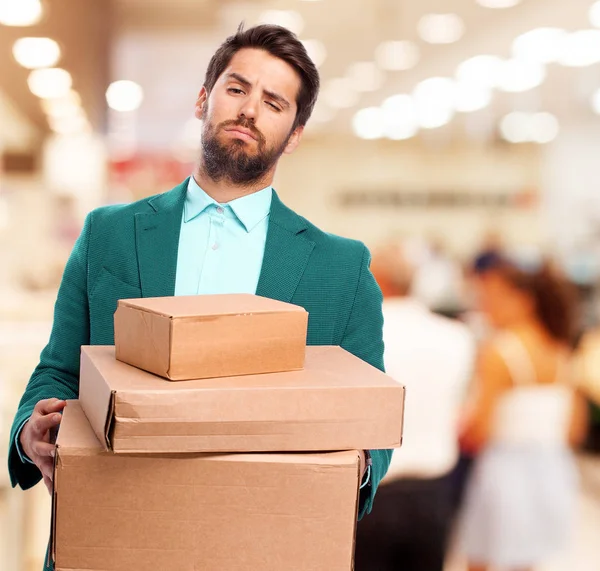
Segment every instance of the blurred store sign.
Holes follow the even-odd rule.
[[[370,207],[403,208],[498,208],[531,209],[537,206],[538,200],[538,192],[529,190],[511,191],[485,191],[479,192],[455,190],[449,191],[389,190],[350,190],[338,194],[338,204],[343,208]]]
[[[109,162],[109,173],[110,187],[108,199],[111,202],[121,202],[139,199],[148,196],[165,191],[181,182],[192,173],[193,163],[183,162],[169,155],[157,153],[138,153],[124,160],[113,160]]]

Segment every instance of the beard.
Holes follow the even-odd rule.
[[[215,126],[207,122],[203,132],[201,147],[201,162],[207,175],[215,182],[226,180],[237,186],[250,186],[261,180],[276,163],[281,156],[289,140],[289,136],[279,144],[267,148],[265,136],[255,127],[253,122],[243,118],[225,121]],[[218,134],[227,127],[241,127],[249,130],[256,139],[257,143],[256,152],[251,154],[248,143],[240,139],[233,139],[227,142],[223,142],[218,139]]]

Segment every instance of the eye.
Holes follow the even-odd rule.
[[[279,107],[272,103],[268,101],[266,101],[267,105],[271,107],[274,111],[279,112],[281,112],[281,110]]]
[[[229,87],[227,91],[234,94],[242,94],[244,93],[241,89],[232,87]]]

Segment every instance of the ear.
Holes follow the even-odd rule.
[[[300,142],[304,130],[304,126],[299,126],[292,133],[284,150],[284,154],[290,154],[294,152]]]
[[[204,119],[204,115],[206,110],[208,94],[204,86],[203,86],[200,91],[197,99],[195,105],[195,117],[200,120]]]

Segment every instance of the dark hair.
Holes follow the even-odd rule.
[[[496,272],[505,280],[516,288],[530,295],[534,301],[536,314],[539,320],[549,334],[558,341],[573,345],[577,332],[577,293],[574,285],[552,268],[546,261],[536,268],[525,268],[497,254],[486,256],[485,268],[480,268],[479,274],[483,275],[488,272]]]
[[[296,35],[284,27],[273,25],[261,25],[244,30],[242,22],[236,34],[227,38],[223,44],[219,47],[209,62],[204,83],[205,90],[210,94],[218,79],[227,67],[235,54],[240,50],[246,48],[261,49],[289,64],[299,74],[301,81],[301,87],[296,99],[297,107],[297,113],[293,128],[305,125],[311,114],[318,96],[320,83],[319,74],[315,65],[308,55],[304,46],[298,39]]]

